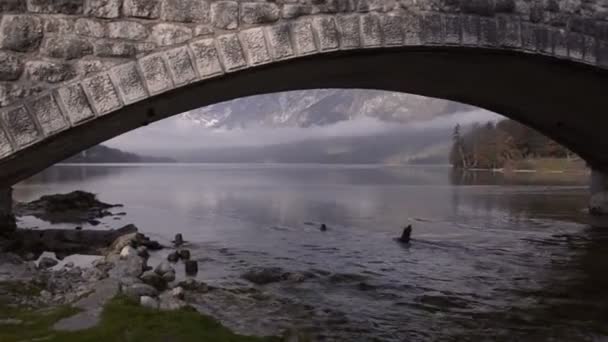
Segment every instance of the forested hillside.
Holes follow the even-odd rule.
[[[513,120],[503,120],[496,123],[490,121],[484,125],[476,124],[464,131],[459,124],[454,128],[452,149],[450,155],[450,162],[454,167],[464,169],[472,169],[476,168],[493,169],[511,167],[514,163],[525,159],[546,158],[577,158],[569,150],[538,132]]]

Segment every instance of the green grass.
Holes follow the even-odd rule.
[[[0,327],[0,341],[4,342],[23,341],[42,338],[46,341],[57,342],[85,342],[89,341],[136,342],[140,341],[151,342],[187,342],[191,341],[202,342],[212,342],[216,341],[229,342],[262,342],[281,341],[273,337],[264,338],[244,336],[235,334],[211,318],[201,315],[193,309],[184,309],[176,311],[161,311],[144,308],[133,302],[123,297],[117,297],[110,301],[104,308],[101,322],[98,326],[91,329],[78,332],[56,332],[51,329],[52,325],[62,318],[67,317],[75,313],[74,309],[66,307],[57,308],[49,311],[29,311],[25,309],[10,309],[0,304],[0,318],[16,318],[24,321],[23,325],[5,325]]]

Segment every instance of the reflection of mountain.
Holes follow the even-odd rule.
[[[98,145],[77,154],[64,161],[64,163],[165,163],[174,162],[176,161],[169,158],[141,156],[136,154],[122,151],[118,149],[106,147],[102,145]]]
[[[246,127],[252,125],[261,125],[278,127],[285,126],[296,126],[305,127],[330,124],[361,117],[374,117],[383,121],[404,123],[419,119],[429,119],[436,116],[472,109],[465,105],[447,101],[400,93],[372,90],[319,89],[317,90],[297,91],[243,98],[198,109],[184,114],[182,119],[196,122],[206,127],[223,128]]]
[[[425,161],[436,164],[447,164],[447,157],[449,148],[450,130],[443,129],[430,129],[418,132],[397,130],[368,136],[355,136],[320,138],[287,143],[264,146],[251,146],[194,150],[180,153],[180,160],[187,162],[226,163],[318,163],[341,164],[405,164]]]

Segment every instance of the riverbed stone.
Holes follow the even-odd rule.
[[[35,50],[40,44],[43,37],[42,22],[38,17],[22,15],[5,15],[1,18],[0,27],[0,48],[3,48],[15,51],[24,52]]]

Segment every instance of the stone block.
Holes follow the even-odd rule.
[[[380,19],[378,15],[374,13],[364,14],[366,15],[361,16],[361,42],[364,47],[377,47],[382,45],[382,33],[380,25]]]
[[[95,43],[94,51],[95,55],[99,57],[122,58],[131,58],[135,56],[137,52],[136,46],[130,42],[125,42],[113,40],[100,40]]]
[[[54,98],[51,94],[48,94],[28,102],[27,106],[33,116],[37,118],[44,135],[48,136],[67,128],[68,124],[62,113],[60,108]]]
[[[474,46],[479,43],[480,27],[480,18],[476,16],[461,16],[462,32],[462,45],[469,45]]]
[[[83,87],[88,97],[91,101],[92,106],[98,115],[105,115],[122,107],[121,102],[108,74],[106,73],[102,73],[93,76],[82,81]]]
[[[315,17],[313,20],[313,27],[316,34],[319,47],[321,51],[325,51],[338,50],[340,42],[339,39],[339,33],[335,21],[333,17]],[[362,37],[364,34],[362,31],[361,33]]]
[[[522,48],[529,51],[536,51],[537,47],[536,25],[530,23],[522,22],[521,25],[521,30]]]
[[[0,124],[0,157],[3,157],[8,155],[12,153],[13,151],[12,146],[8,137],[8,136]]]
[[[271,59],[270,54],[266,42],[263,28],[253,28],[247,30],[241,31],[239,35],[244,48],[245,53],[248,59],[249,65],[253,66],[266,63],[272,60]]]
[[[26,62],[26,72],[27,78],[34,81],[52,83],[57,83],[66,81],[76,76],[75,71],[70,64],[66,63],[43,60],[38,60],[34,61]]]
[[[443,19],[443,23],[444,29],[443,27],[444,37],[444,43],[449,44],[457,45],[461,44],[462,40],[462,29],[461,20],[460,16],[456,15],[446,15]]]
[[[398,46],[403,45],[404,39],[403,23],[404,19],[403,15],[387,14],[381,16],[380,21],[382,30],[383,42],[384,46]]]
[[[38,48],[43,37],[42,21],[38,17],[23,15],[5,15],[1,17],[0,28],[0,48],[21,52],[27,52],[35,50]]]
[[[198,76],[193,64],[187,47],[181,47],[166,51],[165,54],[169,70],[172,75],[173,82],[176,86],[189,83],[197,79]]]
[[[148,91],[153,95],[172,89],[173,85],[171,77],[161,54],[155,54],[153,55],[145,56],[139,60],[139,66],[148,89]]]
[[[29,114],[27,110],[23,105],[15,108],[4,110],[1,115],[3,121],[18,147],[22,147],[26,146],[38,140],[41,136],[32,117]]]
[[[20,0],[0,0],[0,13],[7,13],[14,12],[21,13],[25,12],[26,8],[26,1]]]
[[[93,53],[93,45],[87,39],[75,36],[54,36],[52,37],[47,37],[41,49],[42,54],[49,57],[68,60],[77,59]]]
[[[487,18],[480,18],[479,45],[490,47],[496,47],[498,44],[498,32],[497,23],[495,19]]]
[[[0,64],[0,81],[12,81],[18,79],[22,73],[24,68],[21,59],[14,54],[4,51],[0,51],[0,61],[3,61]]]
[[[124,104],[130,104],[143,99],[147,97],[148,94],[138,71],[136,62],[129,62],[129,63],[118,65],[110,70],[110,75],[116,86]]]
[[[185,22],[199,22],[208,23],[210,20],[210,6],[208,2],[203,0],[163,0],[161,8],[161,18],[166,21]]]
[[[566,29],[561,29],[555,28],[550,31],[551,40],[552,48],[552,52],[554,56],[562,58],[568,58],[568,37]]]
[[[150,19],[154,19],[159,18],[160,12],[161,0],[124,0],[122,11],[124,16],[131,17]]]
[[[148,31],[146,27],[142,24],[137,22],[131,21],[120,21],[116,22],[108,23],[108,37],[118,39],[137,40],[141,40],[145,39],[148,35]]]
[[[189,40],[193,37],[193,33],[191,28],[187,26],[183,25],[164,23],[155,25],[152,29],[152,39],[160,46],[167,46],[179,44],[183,43]]]
[[[54,14],[58,13],[65,14],[79,14],[83,13],[84,4],[84,0],[26,0],[27,4],[27,8],[29,12],[40,13],[49,13]]]
[[[504,47],[517,48],[521,47],[522,44],[521,39],[521,23],[519,17],[513,16],[500,16],[498,19],[498,36],[499,44]]]
[[[275,4],[270,2],[242,2],[240,12],[240,19],[241,23],[248,24],[258,24],[269,23],[277,21],[280,17],[280,11],[279,7]]]
[[[426,44],[442,44],[444,39],[444,35],[443,28],[444,30],[443,17],[438,14],[430,14],[422,17],[422,21],[423,25],[422,29],[423,35],[423,42]]]
[[[42,16],[43,24],[43,30],[45,34],[69,35],[73,35],[75,30],[75,22],[72,18],[68,19],[65,17],[51,16]]]
[[[313,6],[305,4],[284,4],[282,8],[281,14],[283,18],[287,19],[291,19],[303,16],[312,14],[313,10]]]
[[[120,16],[122,5],[122,0],[88,0],[88,5],[85,10],[85,13],[94,17],[110,19],[111,18],[116,18]]]
[[[235,34],[229,34],[217,37],[217,44],[219,52],[220,59],[225,68],[226,71],[231,71],[239,69],[245,67],[247,64],[244,53],[237,35]]]
[[[360,20],[360,16],[356,14],[350,14],[348,15],[341,15],[337,16],[336,20],[340,34],[341,38],[341,47],[344,49],[350,49],[362,46],[361,45],[361,41],[360,30],[361,25]]]
[[[224,73],[220,63],[218,53],[215,44],[214,39],[210,38],[194,41],[189,45],[194,57],[195,63],[199,72],[202,77],[208,77]]]
[[[105,37],[106,26],[97,20],[85,18],[81,18],[77,19],[75,24],[74,29],[78,35],[93,37],[97,38],[101,38]]]
[[[272,53],[273,58],[277,60],[285,59],[290,58],[294,56],[294,49],[291,42],[289,24],[275,24],[275,25],[266,27],[266,29],[268,40],[268,44]]]
[[[595,38],[591,36],[585,35],[584,38],[585,53],[584,54],[583,61],[592,64],[596,63],[597,59],[597,47],[596,40]]]
[[[82,88],[77,82],[60,88],[56,91],[57,97],[62,104],[66,114],[71,123],[75,124],[93,117],[95,115]]]
[[[309,20],[297,20],[291,22],[291,29],[293,37],[293,42],[298,55],[306,55],[311,54],[317,51],[315,39],[313,31],[312,24]],[[358,24],[357,27],[358,30]]]
[[[537,25],[535,28],[536,41],[537,47],[537,51],[544,54],[552,54],[552,47],[550,33],[549,29],[545,26]]]
[[[221,29],[232,30],[238,28],[239,18],[239,4],[235,1],[218,1],[211,4],[211,20],[214,26]]]
[[[584,37],[581,33],[570,32],[568,35],[568,49],[570,58],[576,60],[582,60],[584,56],[585,45],[584,44]]]
[[[404,45],[420,45],[422,42],[422,20],[420,16],[413,14],[409,14],[404,16],[403,24],[404,38]]]

